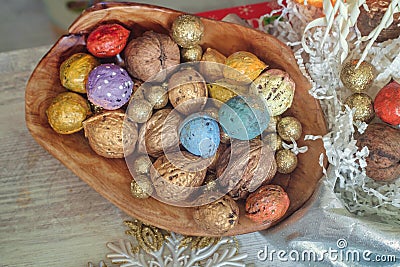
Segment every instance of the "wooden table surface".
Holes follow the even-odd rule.
[[[123,221],[130,218],[92,189],[36,143],[26,128],[24,116],[24,99],[25,87],[30,75],[42,56],[47,52],[50,46],[0,53],[0,206],[0,267],[23,266],[87,266],[88,260],[96,264],[101,260],[106,260],[106,254],[111,251],[106,247],[106,242],[115,242],[122,238],[127,238],[124,232],[127,228],[123,225]],[[264,239],[260,232],[239,236],[240,252],[248,253],[247,263],[256,262],[257,256],[256,251]]]

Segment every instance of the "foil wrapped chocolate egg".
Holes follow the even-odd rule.
[[[98,154],[107,158],[121,158],[130,154],[134,151],[138,137],[137,128],[137,124],[125,120],[125,112],[122,110],[112,110],[97,114],[84,121],[83,125],[85,134],[89,142],[90,147]]]
[[[219,146],[220,141],[219,124],[212,118],[206,115],[193,114],[193,115],[186,118],[182,123],[179,130],[179,134],[180,140],[183,146],[191,153],[195,155],[200,156],[204,158],[208,158],[214,156]]]
[[[86,99],[76,93],[70,92],[63,92],[55,97],[46,111],[47,118],[50,125],[57,133],[64,134],[69,134],[80,131],[83,127],[82,123],[91,113],[90,106]]]
[[[125,48],[128,38],[131,32],[119,24],[105,24],[99,26],[94,30],[90,33],[87,39],[87,48],[91,54],[97,57],[102,58],[112,57],[118,54]]]
[[[272,116],[276,116],[281,114],[291,107],[294,98],[295,90],[295,83],[286,72],[278,69],[270,69],[262,74],[251,84],[250,88],[250,92],[260,96],[267,102],[267,105]]]
[[[96,105],[108,110],[115,110],[120,108],[129,101],[133,91],[133,82],[126,70],[114,64],[103,64],[98,66],[90,72],[86,88],[89,101]]]
[[[269,113],[264,101],[260,98],[256,96],[237,96],[232,98],[221,106],[219,113],[219,121],[225,132],[231,137],[241,140],[250,140],[261,134],[267,127],[269,123],[270,117]]]
[[[89,54],[83,53],[78,53],[71,56],[61,64],[60,69],[60,76],[61,84],[66,88],[72,91],[79,93],[86,93],[86,83],[90,72],[96,67],[101,64],[96,58]]]

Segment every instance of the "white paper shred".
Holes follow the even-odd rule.
[[[400,225],[400,178],[391,183],[377,182],[366,176],[365,168],[367,164],[366,159],[369,153],[367,147],[361,148],[357,147],[354,135],[365,131],[368,125],[364,123],[353,123],[352,119],[354,111],[347,107],[343,107],[342,101],[351,93],[344,88],[340,80],[340,71],[343,62],[352,58],[364,59],[374,66],[379,74],[367,94],[374,98],[377,92],[392,79],[400,82],[400,38],[380,43],[375,42],[377,36],[393,19],[393,14],[400,12],[399,0],[392,1],[391,6],[379,26],[367,37],[362,38],[359,33],[356,24],[360,11],[365,5],[365,0],[336,0],[334,5],[328,0],[324,0],[322,9],[298,4],[291,0],[287,0],[287,6],[283,5],[282,0],[277,0],[281,7],[281,17],[268,25],[262,26],[261,21],[269,15],[260,18],[260,29],[273,35],[291,47],[300,69],[309,80],[312,86],[310,93],[314,98],[319,99],[328,125],[328,134],[321,136],[306,135],[305,140],[313,140],[322,139],[326,151],[325,155],[321,154],[319,161],[324,173],[336,194],[350,212],[396,225]],[[323,166],[325,157],[333,170],[329,174]],[[294,144],[288,145],[286,149],[292,149],[298,146]]]

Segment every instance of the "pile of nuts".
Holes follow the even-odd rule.
[[[68,91],[57,96],[47,109],[47,115],[50,126],[59,134],[70,134],[83,130],[92,149],[99,155],[109,158],[126,158],[130,170],[134,178],[131,184],[132,196],[139,198],[155,197],[167,203],[202,203],[194,209],[193,218],[199,226],[211,234],[222,235],[237,225],[239,218],[239,209],[236,201],[246,201],[246,216],[257,223],[269,223],[282,219],[291,202],[281,186],[269,184],[277,172],[287,174],[293,171],[297,164],[297,157],[291,151],[282,149],[282,141],[298,140],[302,133],[300,121],[293,117],[279,117],[291,106],[294,96],[295,84],[286,72],[278,69],[268,69],[267,64],[248,51],[237,51],[227,57],[212,47],[201,47],[200,43],[205,29],[200,18],[190,15],[181,15],[174,21],[169,35],[152,31],[145,32],[140,36],[134,36],[129,29],[116,23],[99,25],[87,37],[87,53],[77,53],[65,60],[60,67],[60,82]]]

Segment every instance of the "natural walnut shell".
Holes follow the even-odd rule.
[[[122,110],[116,110],[112,111],[108,111],[97,114],[83,122],[83,126],[86,138],[88,138],[89,144],[96,153],[107,158],[124,158],[124,149],[126,155],[131,154],[135,148],[138,135],[137,130],[137,124],[126,121],[124,121],[125,117],[125,112]]]
[[[217,235],[221,235],[223,234],[237,225],[239,218],[239,208],[236,202],[232,198],[227,195],[209,204],[201,206],[196,208],[193,214],[194,221],[203,229],[211,234]]]
[[[173,66],[180,64],[180,53],[178,45],[167,35],[151,31],[147,31],[141,36],[129,42],[125,50],[125,61],[128,72],[134,77],[141,80],[146,81],[161,71]]]
[[[180,151],[178,152],[169,153],[158,158],[153,164],[153,168],[150,169],[150,175],[158,196],[164,200],[177,202],[186,200],[194,191],[194,187],[201,186],[205,178],[207,170],[205,165],[206,161],[186,151]]]
[[[194,112],[202,110],[205,105],[207,101],[208,92],[206,84],[204,79],[198,72],[193,69],[182,69],[172,75],[169,80],[168,87],[169,95],[169,99],[174,108],[178,111],[183,114],[188,115]]]
[[[289,207],[290,202],[289,198],[287,194],[283,189],[283,188],[277,185],[266,185],[261,187],[247,198],[245,207],[246,211],[246,217],[257,223],[267,223],[276,221],[283,217]]]
[[[158,157],[167,151],[170,151],[174,149],[179,150],[179,141],[178,130],[180,123],[182,119],[178,113],[169,109],[162,109],[153,114],[153,115],[147,122],[147,123],[141,127],[145,127],[139,135],[142,136],[144,135],[144,147],[141,139],[139,142],[140,149],[145,149],[145,151],[139,151],[148,154],[153,157]]]
[[[400,177],[400,130],[391,127],[385,124],[377,123],[375,124],[370,124],[364,133],[357,138],[357,144],[359,148],[367,146],[369,150],[369,155],[366,160],[367,161],[366,174],[371,178],[378,181],[391,181]]]
[[[357,26],[363,36],[368,36],[371,31],[377,27],[380,23],[388,8],[392,1],[390,0],[366,0],[366,4],[368,7],[369,11],[366,11],[364,7],[360,7],[360,14],[357,20]],[[382,30],[377,39],[377,42],[381,42],[385,41],[389,39],[395,39],[399,37],[400,33],[400,13],[396,13],[392,16],[394,17],[393,21],[390,26]]]
[[[222,186],[225,187],[234,187],[229,192],[229,194],[234,200],[245,199],[249,193],[255,191],[258,187],[271,181],[275,174],[277,168],[273,151],[269,146],[258,139],[254,139],[250,141],[239,141],[235,140],[230,147],[226,149],[220,157],[221,160],[217,166],[216,172]]]

